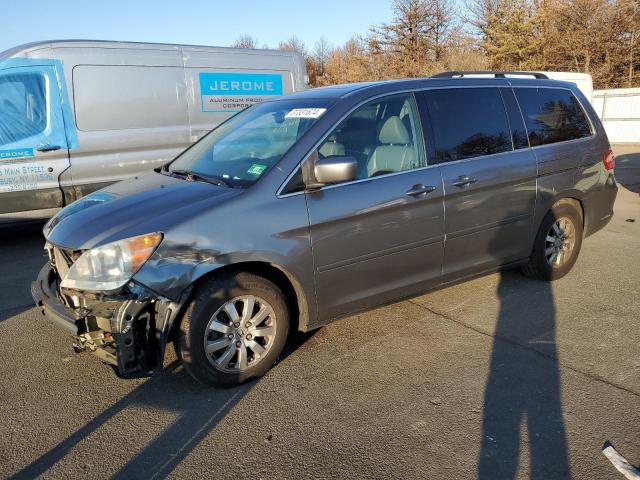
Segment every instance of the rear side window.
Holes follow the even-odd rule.
[[[525,120],[531,146],[542,145],[587,137],[592,134],[590,125],[587,117],[578,101],[571,91],[566,89],[542,88],[515,88],[515,93]]]
[[[510,129],[502,98],[497,88],[458,88],[450,89],[429,90],[424,93],[431,122],[435,146],[435,163],[451,161],[499,153],[512,150],[512,142]]]

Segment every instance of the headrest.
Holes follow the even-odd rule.
[[[410,138],[408,132],[401,119],[397,116],[392,116],[386,120],[379,134],[379,141],[383,144],[410,144]]]

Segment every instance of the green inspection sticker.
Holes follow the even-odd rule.
[[[259,164],[252,164],[250,168],[247,171],[247,173],[257,175],[261,175],[267,168],[267,166]]]

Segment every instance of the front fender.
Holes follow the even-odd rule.
[[[186,292],[200,279],[222,269],[226,270],[230,267],[251,270],[257,265],[261,265],[278,270],[287,278],[295,293],[299,311],[299,328],[307,331],[315,322],[317,315],[313,285],[313,272],[310,256],[302,255],[289,257],[272,252],[253,251],[224,254],[212,249],[199,248],[194,245],[172,244],[167,242],[146,263],[142,269],[134,276],[134,280],[160,295],[178,302],[184,298]],[[291,261],[294,257],[298,261]]]

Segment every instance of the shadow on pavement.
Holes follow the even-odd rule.
[[[517,474],[523,425],[526,425],[530,458],[531,479],[559,479],[570,478],[566,437],[561,404],[559,369],[555,338],[555,307],[550,283],[526,279],[517,273],[502,273],[497,291],[500,301],[500,310],[495,334],[489,375],[485,391],[482,439],[478,475],[480,480],[517,478]],[[528,349],[543,353],[544,358]]]
[[[243,386],[227,390],[215,390],[198,384],[174,363],[162,375],[152,378],[145,383],[99,414],[93,419],[39,458],[16,474],[11,478],[35,478],[41,476],[58,462],[83,440],[127,408],[133,406],[172,411],[180,414],[177,420],[173,423],[126,464],[114,477],[121,478],[137,478],[162,477],[171,472],[245,394],[251,387],[250,383]]]
[[[0,228],[0,266],[4,277],[0,281],[0,322],[31,308],[34,306],[30,291],[30,285],[36,278],[40,270],[46,261],[44,254],[44,239],[42,233],[43,222],[35,222],[27,225],[16,227],[6,227]]]
[[[57,463],[84,439],[112,420],[127,408],[138,406],[146,409],[170,411],[178,414],[178,418],[173,422],[114,474],[112,478],[163,478],[169,475],[189,454],[225,417],[259,380],[255,380],[231,389],[217,389],[199,384],[174,362],[159,376],[153,377],[98,415],[36,460],[11,477],[15,479],[23,479],[40,477]],[[295,335],[288,343],[281,360],[292,353],[312,336],[313,332],[305,334]]]
[[[616,156],[615,176],[617,181],[626,188],[631,191],[636,193],[640,193],[640,152],[638,153],[627,153]]]

